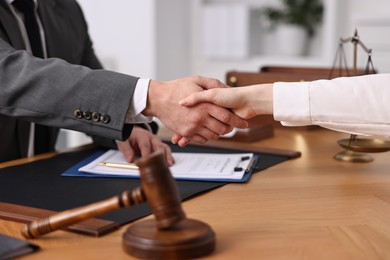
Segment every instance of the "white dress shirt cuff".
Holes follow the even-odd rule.
[[[274,84],[273,94],[274,102],[274,120],[281,121],[282,125],[289,126],[296,126],[311,125],[310,96],[310,82],[278,82]]]
[[[138,123],[147,123],[151,122],[153,118],[144,116],[141,112],[146,108],[147,98],[150,79],[146,79],[140,78],[137,82],[131,103],[126,116],[125,123],[135,124]]]

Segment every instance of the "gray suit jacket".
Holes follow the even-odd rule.
[[[123,140],[129,137],[132,126],[125,124],[125,116],[138,78],[118,73],[101,70],[102,66],[96,57],[89,37],[85,20],[79,5],[73,0],[38,0],[38,10],[45,32],[47,50],[49,59],[40,59],[33,57],[26,52],[23,40],[15,18],[4,1],[0,0],[0,162],[26,156],[30,121],[52,127],[49,137],[53,149],[59,127],[71,129],[111,139]]]

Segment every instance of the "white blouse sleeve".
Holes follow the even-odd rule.
[[[318,125],[335,130],[354,134],[390,136],[390,74],[377,74],[373,75],[352,77],[343,77],[331,80],[321,80],[309,82],[296,82],[292,83],[280,82],[274,84],[274,118],[286,126]]]

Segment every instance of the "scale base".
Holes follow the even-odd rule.
[[[356,152],[346,150],[336,154],[334,157],[335,160],[348,162],[359,163],[364,163],[371,162],[374,160],[373,157],[367,154]]]
[[[214,251],[215,245],[215,235],[210,226],[202,222],[191,219],[185,219],[169,229],[161,230],[156,227],[155,220],[148,220],[137,223],[130,226],[123,235],[123,249],[129,254],[136,257],[144,259],[186,259],[202,257],[209,254]]]

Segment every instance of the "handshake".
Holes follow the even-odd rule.
[[[160,119],[165,126],[172,130],[175,134],[172,136],[171,141],[180,146],[184,146],[191,142],[205,143],[209,140],[215,140],[233,130],[234,127],[239,128],[248,128],[248,123],[246,120],[258,114],[272,113],[272,84],[266,84],[260,89],[265,90],[264,95],[258,96],[253,96],[252,93],[255,89],[251,86],[243,88],[231,88],[217,80],[196,76],[165,82],[151,81],[149,86],[146,109],[141,113],[146,116],[154,116]]]
[[[341,77],[329,80],[319,80],[307,82],[280,82],[231,88],[214,79],[210,79],[202,77],[191,77],[163,83],[151,81],[147,106],[143,113],[152,116],[156,116],[169,128],[175,132],[171,141],[185,147],[191,141],[203,143],[209,140],[214,140],[236,128],[245,128],[249,126],[246,120],[258,115],[268,114],[273,116],[276,121],[280,121],[282,125],[291,126],[316,125],[338,131],[354,134],[377,136],[390,136],[390,115],[388,107],[388,101],[390,94],[387,87],[390,81],[390,74],[374,74],[369,75],[350,77]],[[349,96],[347,101],[342,97]]]

